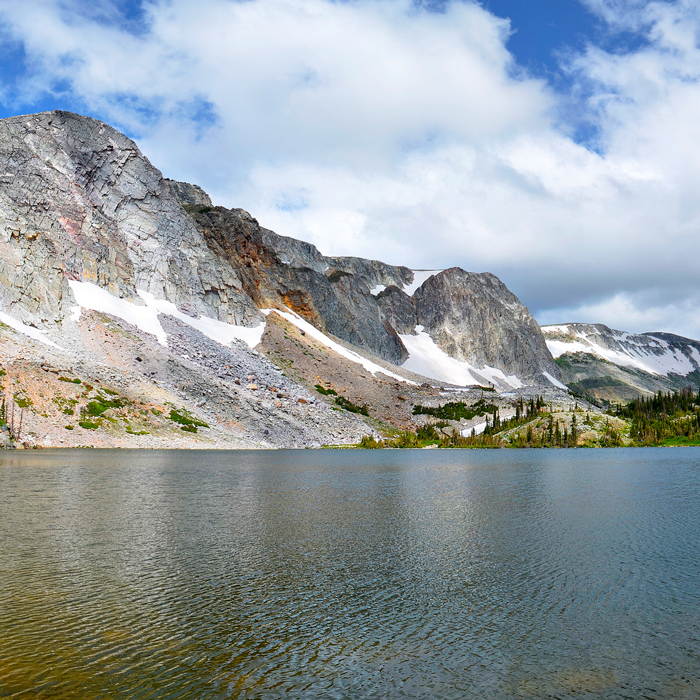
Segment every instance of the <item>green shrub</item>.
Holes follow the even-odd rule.
[[[183,426],[190,428],[194,428],[194,430],[189,430],[189,432],[197,432],[196,427],[209,427],[209,425],[193,416],[190,412],[184,409],[171,409],[169,419]]]
[[[20,394],[15,394],[15,402],[19,408],[27,408],[33,404],[32,400],[28,397],[24,395]]]
[[[82,428],[87,429],[94,430],[99,428],[101,424],[87,420],[81,420],[77,422]]]
[[[69,378],[64,376],[60,376],[58,379],[59,381],[76,384],[80,384],[82,383],[80,379],[78,378]]]
[[[113,401],[103,400],[94,400],[89,402],[85,408],[85,413],[94,417],[100,417],[106,410],[113,408],[119,408],[123,405],[121,401],[117,400]]]
[[[317,392],[323,395],[330,395],[337,396],[337,392],[335,390],[331,389],[324,388],[324,387],[316,383],[315,388]]]
[[[336,396],[335,403],[342,408],[352,413],[361,414],[365,416],[369,416],[367,405],[359,406],[353,403],[346,398],[342,396]]]

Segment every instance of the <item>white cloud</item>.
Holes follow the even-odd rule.
[[[693,310],[700,295],[696,262],[700,254],[700,69],[700,11],[694,1],[585,0],[612,27],[643,36],[642,47],[626,53],[607,53],[592,45],[567,65],[583,117],[598,126],[598,153],[570,140],[567,125],[554,122],[563,98],[519,69],[505,47],[510,26],[474,3],[450,2],[442,14],[420,10],[404,0],[333,2],[322,0],[170,0],[147,5],[147,24],[139,34],[108,20],[110,4],[103,0],[98,19],[79,2],[0,0],[7,33],[23,42],[33,65],[22,99],[66,81],[73,96],[103,118],[134,133],[147,156],[169,176],[199,182],[221,204],[246,207],[266,226],[316,243],[325,253],[367,255],[415,267],[461,267],[495,272],[546,321],[597,320],[628,330],[668,330],[700,337],[700,318]]]

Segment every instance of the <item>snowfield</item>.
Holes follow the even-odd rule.
[[[417,325],[415,334],[402,334],[398,335],[409,353],[409,358],[400,367],[423,376],[459,386],[467,386],[492,384],[500,388],[519,388],[524,385],[515,375],[507,376],[500,370],[486,366],[478,369],[463,361],[458,360],[450,356],[437,346],[429,334],[425,332],[422,326]]]
[[[0,322],[8,326],[16,331],[25,335],[46,345],[65,351],[64,349],[49,339],[40,331],[24,324],[4,312],[0,312]]]
[[[138,305],[131,301],[114,296],[106,290],[91,283],[85,282],[69,281],[69,285],[78,304],[70,318],[75,322],[79,321],[81,308],[85,308],[117,317],[156,337],[159,343],[167,347],[167,336],[158,319],[159,314],[169,315],[194,328],[221,345],[228,345],[234,340],[243,340],[251,349],[259,344],[266,325],[264,321],[256,327],[247,327],[224,323],[217,320],[205,317],[193,318],[179,311],[173,303],[163,300],[158,300],[151,294],[142,290],[137,291],[145,305]]]

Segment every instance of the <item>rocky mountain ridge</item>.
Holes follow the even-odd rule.
[[[34,432],[50,434],[56,423],[54,408],[69,399],[54,381],[53,397],[41,397],[39,375],[81,367],[87,385],[105,381],[112,366],[150,389],[138,399],[143,411],[161,411],[163,402],[201,418],[222,445],[233,435],[242,445],[318,445],[326,431],[330,441],[355,440],[359,429],[412,426],[411,401],[424,401],[446,386],[490,386],[498,391],[559,389],[558,370],[530,313],[494,275],[459,270],[419,271],[361,258],[323,256],[313,245],[268,231],[244,210],[215,206],[201,187],[165,179],[131,140],[100,121],[65,112],[49,112],[0,120],[0,319],[3,323],[0,357],[5,378],[4,397],[15,405],[23,376],[36,388],[26,407]],[[124,407],[137,400],[123,395],[124,406],[107,408],[92,420],[85,417],[91,403],[107,405],[89,391],[74,399],[83,419],[61,436],[96,441],[82,424],[98,423],[107,444],[114,444],[110,421],[136,421]],[[150,416],[145,429],[126,434],[153,435],[166,428]],[[377,422],[374,426],[352,408],[370,406]],[[262,406],[270,415],[264,421],[240,408]],[[186,385],[187,366],[192,372],[194,391]],[[260,394],[259,377],[265,377],[265,395]],[[194,364],[198,356],[220,358]],[[248,369],[231,372],[236,363]]]
[[[563,381],[575,392],[603,401],[624,401],[659,391],[669,391],[689,386],[700,387],[700,342],[669,333],[655,332],[636,334],[612,329],[602,324],[569,323],[542,326],[547,345],[559,367]]]

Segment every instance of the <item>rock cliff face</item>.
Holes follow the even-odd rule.
[[[360,258],[323,256],[313,245],[278,235],[262,227],[244,210],[216,207],[191,213],[210,248],[238,270],[244,289],[260,308],[290,308],[318,328],[394,364],[401,365],[410,356],[398,334],[413,334],[417,326],[422,326],[439,348],[451,357],[478,367],[492,367],[527,381],[541,379],[543,370],[556,378],[558,373],[537,323],[529,312],[498,278],[488,273],[469,273],[456,267],[432,275],[410,296],[403,290],[415,280],[411,269]],[[186,191],[184,183],[178,183],[173,192]]]
[[[389,375],[401,379],[396,373],[418,346],[435,360],[488,368],[527,383],[542,383],[546,374],[556,378],[559,374],[535,321],[514,295],[493,275],[470,273],[457,268],[431,273],[359,258],[323,256],[313,245],[279,235],[264,228],[245,210],[217,207],[199,186],[165,179],[140,152],[134,142],[100,121],[64,112],[51,112],[0,120],[0,311],[45,333],[59,344],[66,333],[75,339],[77,330],[70,324],[78,300],[75,283],[92,283],[121,303],[119,314],[110,300],[90,309],[119,316],[167,344],[168,335],[157,315],[172,315],[214,338],[229,337],[233,326],[211,328],[214,322],[258,329],[257,343],[270,319],[268,310],[292,311],[324,335],[326,347],[334,347],[332,337],[379,362],[392,363]],[[449,368],[439,375],[424,374],[443,382],[475,384],[481,379],[452,380]],[[88,293],[83,286],[82,308]],[[235,330],[234,337],[250,337]],[[407,340],[420,337],[419,345]],[[412,366],[429,367],[430,362]]]
[[[414,294],[417,321],[448,355],[478,366],[491,366],[522,378],[538,377],[544,370],[556,377],[558,373],[551,358],[538,325],[528,310],[506,287],[497,277],[488,273],[470,273],[458,268],[451,268],[428,279]]]
[[[193,221],[185,213],[159,171],[152,166],[130,139],[99,121],[64,112],[52,112],[0,120],[0,304],[22,320],[56,321],[64,317],[74,302],[67,283],[71,279],[92,281],[119,297],[134,297],[138,288],[175,303],[184,310],[250,326],[261,321],[259,311],[244,292],[237,272],[210,251]]]
[[[215,207],[192,215],[210,249],[238,271],[245,291],[260,308],[290,308],[319,329],[369,351],[394,364],[401,364],[408,356],[394,328],[383,319],[374,297],[370,293],[369,278],[349,270],[368,270],[374,277],[395,278],[400,276],[399,269],[374,261],[324,258],[312,245],[284,238],[262,228],[252,216],[243,210]]]

